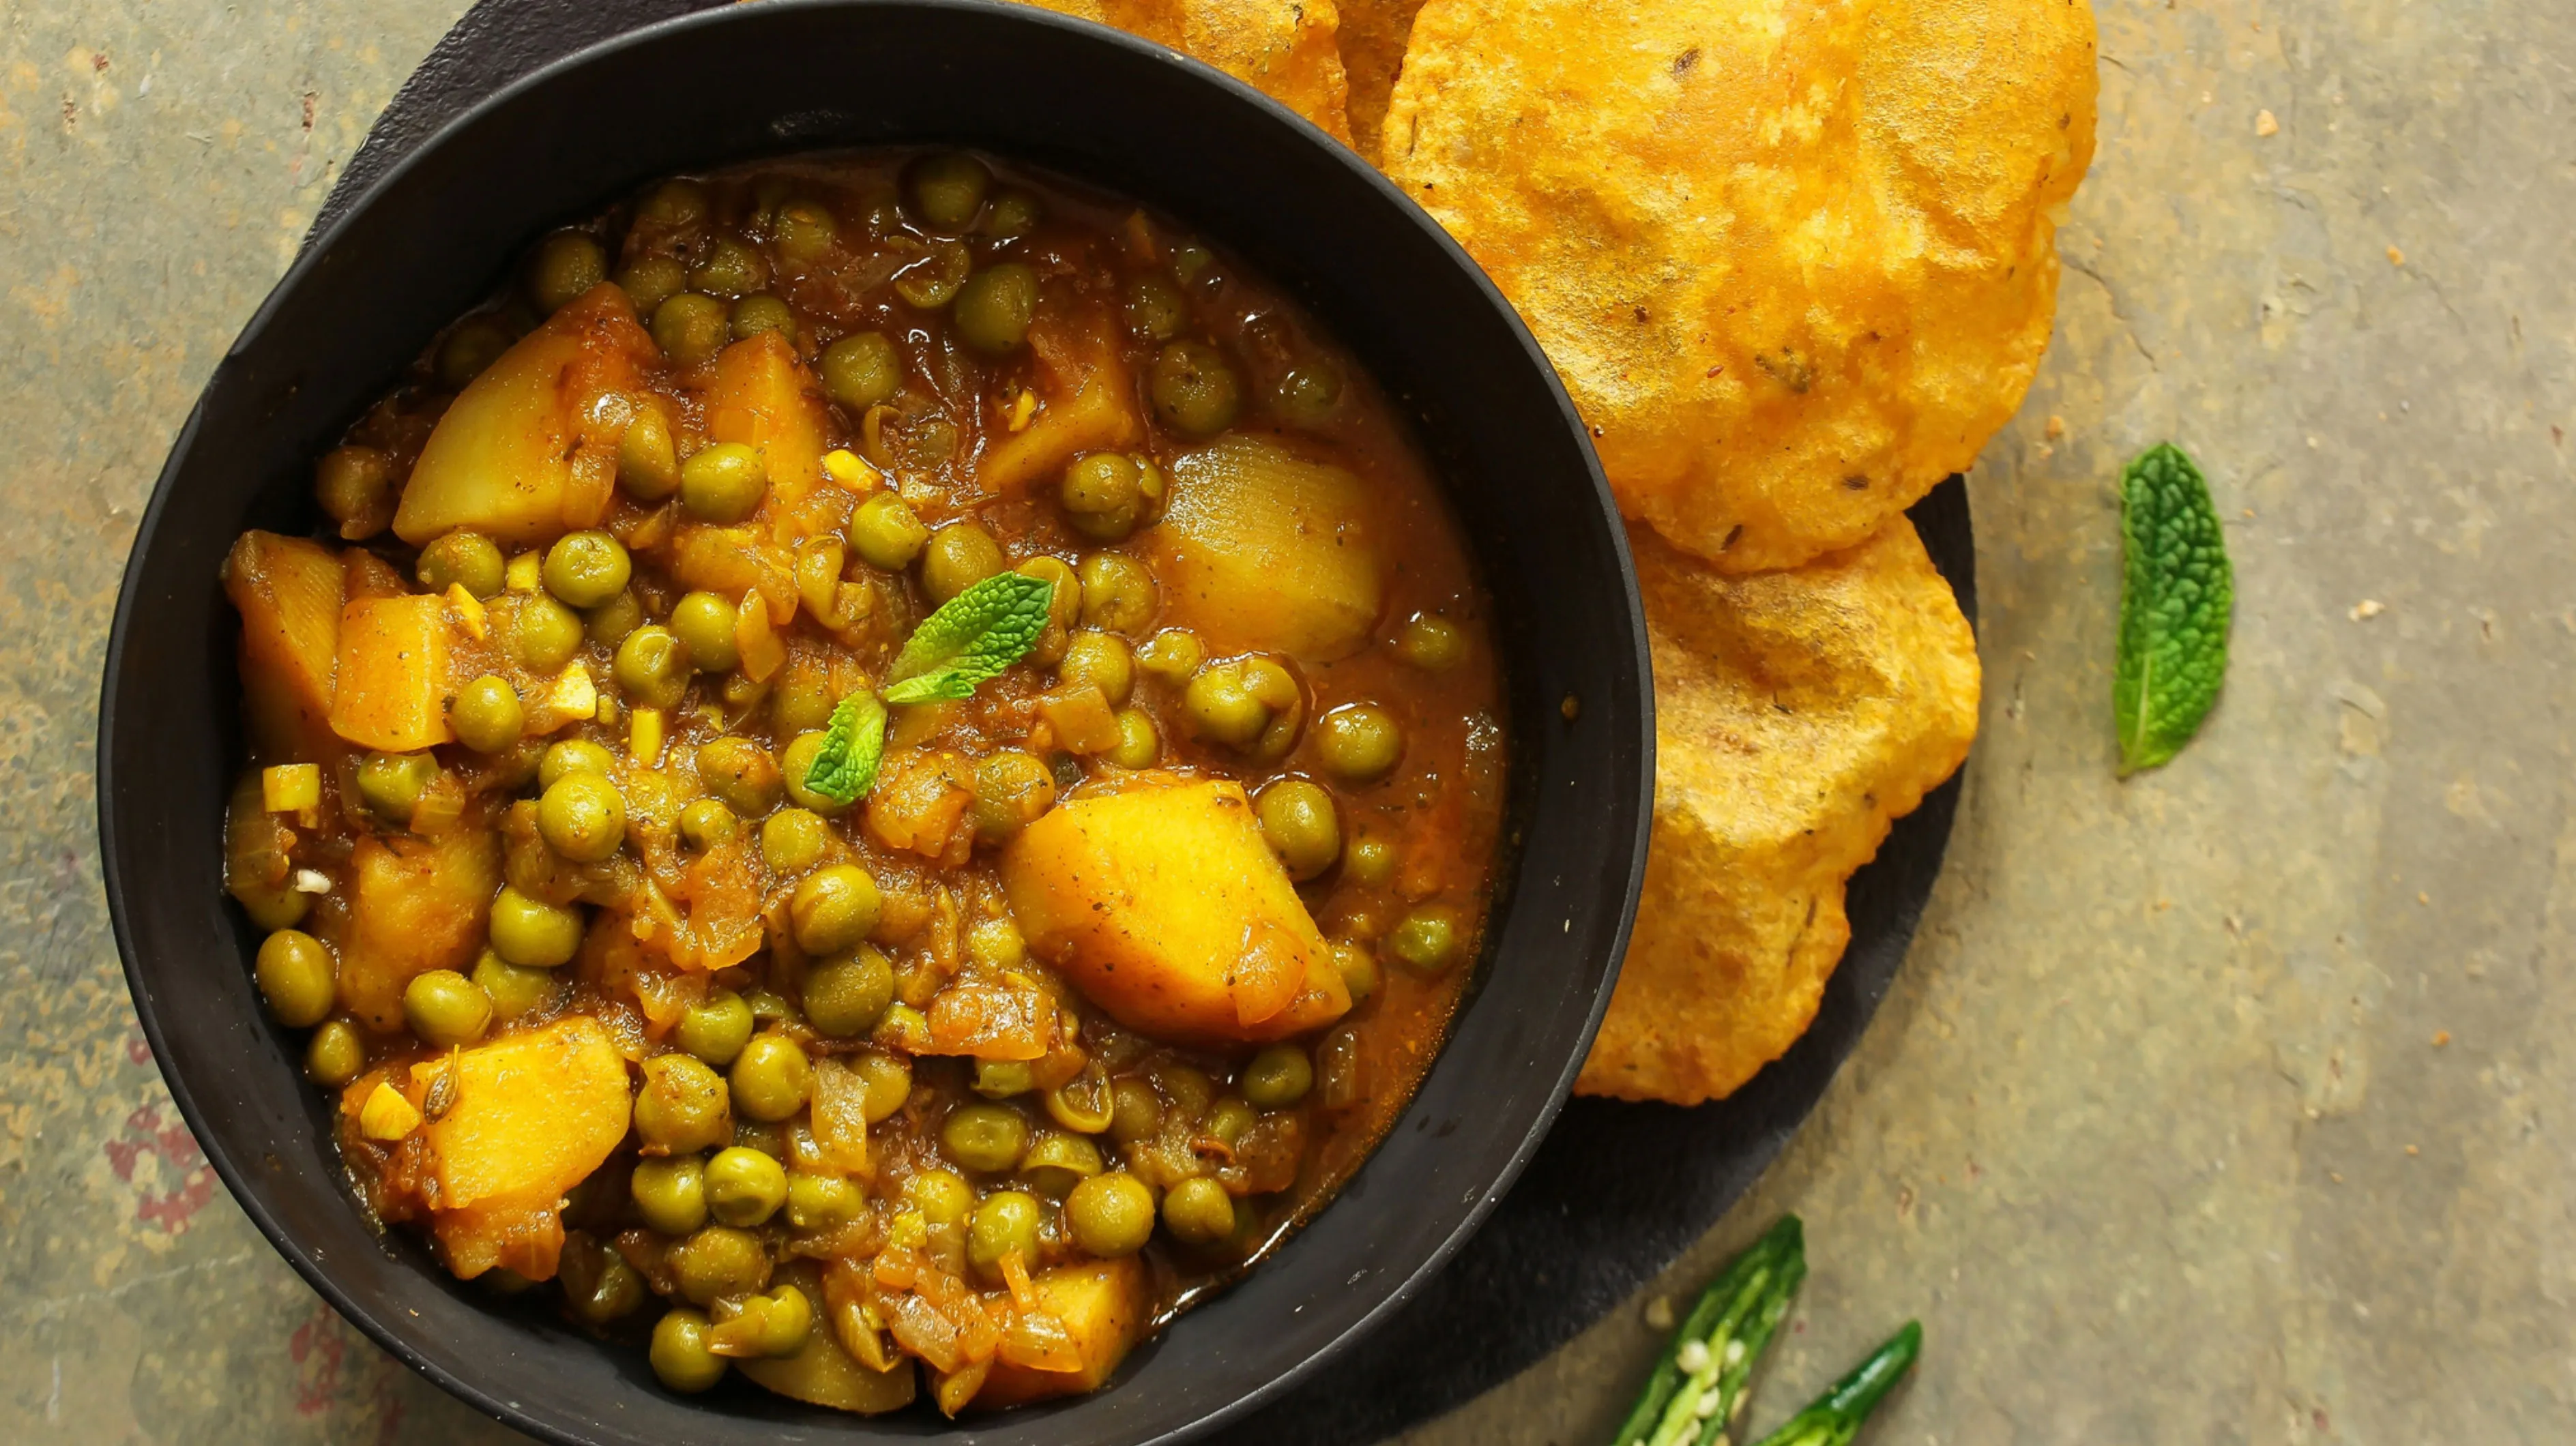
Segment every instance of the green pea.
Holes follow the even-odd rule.
[[[666,301],[682,292],[686,284],[686,268],[675,258],[657,255],[640,258],[617,274],[615,281],[628,297],[639,317],[651,317],[658,323],[657,309]]]
[[[1193,437],[1211,437],[1233,425],[1241,409],[1241,383],[1233,367],[1213,344],[1185,338],[1165,345],[1155,359],[1149,372],[1148,391],[1158,418],[1173,429]]]
[[[657,230],[684,230],[704,224],[710,214],[711,202],[703,186],[688,179],[673,179],[661,183],[637,204],[636,221],[639,226]]]
[[[793,933],[799,947],[817,958],[857,947],[876,925],[883,900],[875,877],[856,865],[842,864],[817,870],[799,883],[790,901],[790,916]]]
[[[528,896],[505,884],[494,899],[489,916],[489,938],[492,949],[506,962],[532,968],[555,968],[569,961],[578,950],[583,934],[583,920],[577,908],[557,906]]]
[[[1134,658],[1128,644],[1119,635],[1096,629],[1087,629],[1074,634],[1057,669],[1058,678],[1069,687],[1090,686],[1099,688],[1113,707],[1123,706],[1131,696],[1134,679]]]
[[[1426,671],[1441,671],[1453,666],[1464,656],[1466,645],[1465,633],[1454,623],[1435,614],[1419,613],[1409,620],[1397,639],[1396,652],[1407,662]]]
[[[635,705],[669,709],[675,707],[685,694],[691,672],[688,650],[671,631],[656,624],[635,628],[616,649],[611,671],[617,684]]]
[[[760,1151],[736,1146],[718,1151],[704,1168],[704,1189],[710,1214],[722,1224],[746,1228],[763,1223],[786,1202],[787,1174],[778,1160]]]
[[[268,935],[256,955],[255,980],[273,1016],[284,1026],[299,1028],[314,1026],[329,1014],[336,1000],[336,962],[318,939],[300,930],[282,929]]]
[[[1086,626],[1131,635],[1138,634],[1150,623],[1158,597],[1154,580],[1142,565],[1123,555],[1105,551],[1088,554],[1077,569],[1082,585],[1082,623]]]
[[[539,767],[538,780],[541,788],[550,787],[568,774],[584,772],[595,774],[604,778],[613,776],[616,767],[614,757],[601,745],[585,739],[565,739],[549,745],[542,756]]]
[[[1167,629],[1157,633],[1136,648],[1134,654],[1137,667],[1169,684],[1181,684],[1201,667],[1205,658],[1204,646],[1196,635],[1185,629]]]
[[[434,758],[424,753],[400,754],[368,754],[358,767],[357,788],[361,799],[372,814],[390,823],[408,824],[423,794],[439,774]]]
[[[1387,775],[1401,759],[1404,743],[1401,727],[1392,713],[1380,706],[1362,704],[1339,707],[1324,715],[1316,724],[1316,749],[1325,768],[1337,776],[1353,782],[1372,782]]]
[[[316,467],[316,497],[321,509],[339,525],[339,534],[346,540],[356,540],[379,533],[390,520],[395,510],[396,480],[391,457],[379,449],[346,445],[325,454]]]
[[[934,1226],[957,1224],[966,1220],[976,1203],[973,1187],[956,1172],[941,1167],[916,1172],[905,1181],[901,1191],[905,1202],[921,1213],[926,1221]]]
[[[1005,842],[1053,806],[1057,791],[1054,775],[1044,762],[1020,749],[1000,750],[978,762],[974,782],[973,820],[979,838],[990,843]]]
[[[1392,879],[1399,858],[1393,844],[1378,838],[1361,838],[1350,843],[1345,851],[1344,876],[1364,886],[1380,887]]]
[[[943,526],[931,534],[919,562],[922,586],[934,603],[945,603],[970,586],[1005,570],[1007,563],[999,543],[983,526],[968,519]]]
[[[1271,709],[1247,687],[1240,668],[1218,665],[1204,668],[1185,686],[1182,702],[1186,718],[1199,735],[1231,747],[1246,748],[1256,742],[1271,721]]]
[[[1293,879],[1302,882],[1320,875],[1338,859],[1341,845],[1338,815],[1331,794],[1323,788],[1305,780],[1292,778],[1279,780],[1264,788],[1255,800],[1255,813],[1265,840],[1284,863]]]
[[[608,602],[626,588],[632,573],[632,561],[623,545],[607,532],[593,529],[571,533],[557,540],[548,550],[542,566],[542,579],[547,592],[573,608],[594,608]]]
[[[285,882],[270,885],[244,881],[229,890],[254,925],[265,930],[290,927],[302,921],[309,911],[312,896],[297,891]]]
[[[1439,974],[1455,963],[1463,943],[1463,929],[1455,912],[1438,906],[1422,906],[1407,911],[1385,937],[1384,946],[1397,962],[1412,972],[1426,976]]]
[[[712,1066],[722,1067],[731,1063],[751,1037],[755,1022],[753,1012],[736,992],[719,986],[710,988],[704,999],[686,1009],[675,1029],[674,1040],[683,1050]]]
[[[1000,1190],[986,1196],[974,1213],[967,1240],[968,1259],[987,1279],[1000,1280],[1003,1258],[1017,1253],[1025,1263],[1035,1257],[1039,1232],[1044,1216],[1044,1208],[1034,1196],[1018,1190]]]
[[[678,823],[683,840],[690,848],[702,852],[733,839],[741,829],[741,818],[729,807],[717,799],[699,799],[683,808]]]
[[[683,1306],[668,1311],[658,1320],[652,1333],[648,1357],[657,1378],[666,1388],[685,1394],[699,1394],[717,1385],[729,1369],[729,1360],[710,1349],[711,1324],[703,1312]]]
[[[794,875],[814,866],[827,852],[831,837],[829,826],[822,817],[805,808],[783,808],[770,815],[762,825],[761,843],[765,862],[772,874],[782,876]]]
[[[1172,274],[1182,285],[1203,290],[1212,290],[1223,284],[1223,275],[1212,252],[1206,247],[1196,242],[1184,242],[1173,248]]]
[[[497,1017],[507,1022],[550,1008],[560,993],[563,981],[554,971],[512,965],[487,948],[480,953],[469,978],[491,998]]]
[[[715,443],[697,450],[681,466],[680,496],[683,508],[699,520],[721,524],[737,523],[755,514],[770,484],[761,454],[742,443]]]
[[[862,945],[846,958],[816,966],[807,972],[802,995],[807,1023],[819,1034],[833,1038],[854,1038],[871,1032],[892,1001],[895,980],[889,963],[877,949]]]
[[[526,280],[529,296],[540,312],[550,314],[599,285],[606,277],[607,257],[598,240],[579,231],[562,231],[547,237],[531,256]]]
[[[1313,1085],[1313,1067],[1305,1052],[1291,1044],[1274,1043],[1259,1050],[1244,1068],[1240,1083],[1244,1097],[1250,1104],[1266,1109],[1284,1108],[1301,1100]]]
[[[826,817],[835,816],[847,811],[853,804],[811,790],[805,785],[825,740],[823,732],[804,732],[790,742],[780,761],[780,771],[789,798],[805,809]]]
[[[665,1259],[684,1298],[697,1305],[710,1305],[718,1299],[756,1293],[768,1284],[773,1261],[759,1236],[749,1230],[713,1223],[693,1233],[674,1246]]]
[[[524,710],[515,689],[502,677],[487,674],[462,688],[450,706],[450,722],[458,740],[474,751],[488,755],[498,753],[518,742],[524,729]]]
[[[1355,1006],[1376,994],[1381,982],[1380,970],[1373,953],[1364,947],[1346,942],[1337,942],[1330,946],[1333,959]]]
[[[780,1284],[764,1295],[741,1302],[740,1315],[756,1320],[758,1329],[752,1345],[761,1355],[772,1358],[792,1357],[802,1350],[812,1333],[816,1317],[810,1299],[793,1284]]]
[[[785,1034],[766,1033],[755,1036],[736,1058],[729,1073],[733,1097],[744,1115],[755,1121],[776,1122],[789,1118],[805,1105],[811,1070],[805,1051]]]
[[[1318,360],[1291,368],[1283,374],[1273,389],[1272,400],[1278,414],[1293,425],[1312,428],[1328,421],[1335,410],[1341,391],[1341,379],[1338,369],[1328,362]]]
[[[1172,1187],[1163,1204],[1163,1223],[1175,1238],[1186,1244],[1205,1247],[1230,1238],[1235,1227],[1235,1209],[1232,1199],[1218,1182],[1202,1177],[1185,1180]]]
[[[724,1146],[732,1139],[731,1091],[726,1079],[700,1060],[685,1054],[661,1054],[645,1061],[641,1067],[643,1078],[633,1105],[634,1128],[645,1144],[669,1153],[680,1154]]]
[[[513,338],[495,318],[482,316],[470,318],[460,323],[443,338],[437,354],[436,367],[439,379],[448,390],[461,391],[510,348]]]
[[[1115,715],[1120,739],[1103,757],[1120,768],[1139,770],[1152,767],[1160,758],[1161,738],[1151,718],[1140,709],[1126,707]]]
[[[693,666],[700,671],[720,673],[732,670],[739,661],[736,639],[738,611],[734,604],[716,593],[695,590],[682,596],[672,609],[668,627],[685,644]]]
[[[972,274],[972,257],[964,243],[951,239],[931,242],[925,256],[896,273],[893,286],[898,296],[916,308],[934,310],[949,304]]]
[[[1042,219],[1042,205],[1035,196],[1024,190],[1006,189],[994,196],[979,228],[982,234],[997,240],[1015,239],[1032,231]]]
[[[946,1154],[964,1168],[989,1173],[999,1173],[1013,1168],[1027,1149],[1030,1129],[1024,1117],[1015,1110],[996,1104],[963,1104],[952,1108],[941,1125],[941,1141]]]
[[[680,292],[661,302],[653,313],[651,327],[652,338],[674,364],[683,368],[697,366],[712,359],[730,337],[730,318],[727,306],[715,297],[693,292]]]
[[[991,172],[980,160],[970,155],[955,152],[923,157],[914,163],[907,178],[912,211],[930,229],[952,233],[966,231],[981,210],[991,182]]]
[[[886,401],[899,390],[903,380],[901,360],[892,342],[884,334],[871,331],[842,336],[825,349],[820,360],[821,377],[827,396],[855,414]]]
[[[1063,1206],[1063,1219],[1074,1244],[1087,1255],[1102,1259],[1114,1259],[1136,1254],[1149,1241],[1155,1222],[1155,1203],[1151,1189],[1126,1171],[1095,1175],[1074,1185]]]
[[[1038,1138],[1023,1159],[1020,1169],[1046,1195],[1061,1199],[1083,1180],[1098,1176],[1103,1168],[1103,1157],[1094,1143],[1078,1134],[1049,1130]]]
[[[1139,277],[1128,285],[1124,301],[1124,316],[1128,329],[1139,337],[1158,342],[1167,342],[1179,335],[1189,321],[1186,302],[1177,288],[1161,276]]]
[[[1038,283],[1034,271],[1023,263],[1005,262],[973,275],[960,289],[952,305],[952,318],[958,334],[967,344],[990,355],[1006,355],[1023,345],[1037,305]]]
[[[675,443],[666,416],[658,405],[647,404],[639,408],[620,437],[617,483],[628,495],[644,503],[658,502],[677,489],[680,475]]]
[[[695,761],[701,782],[709,793],[745,817],[761,817],[777,805],[784,788],[778,768],[765,748],[753,739],[729,735],[711,740],[697,750]]]
[[[1027,1061],[976,1060],[971,1088],[978,1094],[990,1099],[1010,1099],[1029,1092],[1035,1087],[1034,1070]]]
[[[820,203],[809,200],[798,200],[782,205],[772,223],[771,244],[781,258],[802,266],[819,258],[837,241],[838,224],[832,212]]]
[[[696,265],[691,268],[689,278],[692,289],[722,297],[734,297],[758,291],[768,281],[769,271],[766,261],[755,247],[731,237],[719,237],[711,242]]]
[[[897,571],[907,567],[922,550],[931,534],[904,499],[890,491],[873,494],[855,509],[845,531],[850,545],[868,564],[887,571]]]
[[[317,1084],[334,1089],[343,1087],[363,1073],[366,1065],[366,1051],[363,1035],[348,1021],[333,1020],[324,1023],[315,1031],[308,1045],[304,1067],[307,1077]]]
[[[1145,469],[1133,458],[1116,452],[1101,451],[1084,454],[1068,465],[1058,491],[1069,524],[1088,538],[1114,543],[1132,532],[1147,512]]]
[[[640,1276],[609,1243],[595,1240],[580,1241],[579,1236],[563,1250],[557,1275],[571,1313],[592,1326],[604,1326],[625,1317],[641,1305],[647,1290]]]
[[[879,1123],[897,1113],[909,1099],[911,1091],[911,1068],[902,1057],[871,1051],[859,1056],[853,1065],[866,1089],[861,1106],[863,1115],[870,1124]]]
[[[770,293],[760,292],[744,296],[735,302],[729,315],[730,333],[736,340],[747,339],[764,331],[778,331],[792,338],[795,322],[793,310],[786,301]]]
[[[851,1181],[834,1176],[799,1172],[788,1177],[786,1209],[790,1225],[799,1231],[818,1232],[834,1230],[855,1220],[864,1208],[864,1195]]]
[[[1248,1102],[1230,1096],[1217,1101],[1210,1110],[1204,1125],[1205,1133],[1230,1147],[1236,1144],[1257,1120],[1257,1114]]]
[[[642,604],[631,589],[620,593],[602,606],[587,610],[584,616],[584,637],[592,643],[611,648],[621,645],[645,620]]]
[[[500,593],[506,584],[506,561],[499,548],[488,536],[461,528],[433,540],[421,552],[416,571],[417,581],[428,591],[442,593],[459,583],[477,599],[488,599]]]
[[[612,782],[597,773],[583,771],[569,774],[544,790],[539,802],[538,825],[541,836],[559,856],[577,863],[599,863],[616,853],[625,840],[627,821],[624,799]]]
[[[706,1224],[709,1214],[704,1188],[703,1162],[695,1153],[638,1159],[631,1177],[630,1190],[640,1216],[648,1227],[667,1236],[684,1236]]]
[[[1110,1132],[1113,1139],[1123,1145],[1131,1145],[1154,1136],[1162,1126],[1164,1111],[1162,1102],[1149,1085],[1142,1080],[1127,1078],[1114,1081],[1111,1090],[1111,1115]]]
[[[494,1011],[492,999],[478,986],[457,970],[439,969],[416,975],[405,987],[403,999],[406,1022],[415,1036],[426,1044],[439,1048],[465,1045],[480,1039],[489,1027]]]

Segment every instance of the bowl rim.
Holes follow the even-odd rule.
[[[163,1063],[172,1056],[138,961],[116,817],[116,742],[124,724],[114,703],[150,543],[163,523],[182,464],[195,448],[209,398],[310,275],[328,264],[335,243],[436,151],[500,108],[615,53],[694,30],[746,23],[776,12],[954,11],[986,15],[1013,24],[1070,32],[1191,77],[1284,122],[1355,181],[1377,192],[1479,290],[1552,396],[1567,434],[1578,440],[1593,504],[1606,519],[1626,614],[1638,685],[1636,749],[1643,797],[1620,877],[1624,879],[1605,969],[1570,1055],[1522,1138],[1445,1239],[1348,1326],[1262,1384],[1139,1445],[1168,1446],[1203,1435],[1278,1399],[1378,1327],[1451,1262],[1517,1180],[1560,1115],[1614,992],[1638,908],[1652,823],[1656,751],[1655,700],[1641,591],[1624,521],[1579,412],[1526,323],[1484,270],[1438,222],[1359,153],[1269,95],[1205,63],[1123,31],[1037,7],[994,0],[767,0],[756,8],[717,1],[706,8],[641,25],[580,47],[476,95],[403,148],[352,193],[326,195],[316,227],[210,371],[157,474],[123,569],[101,674],[94,802],[111,928],[137,1019],[173,1101],[229,1194],[275,1251],[341,1316],[414,1371],[489,1418],[560,1446],[592,1446],[593,1439],[558,1427],[422,1354],[394,1324],[360,1302],[278,1219],[251,1185],[254,1171],[212,1132],[191,1086]],[[352,161],[385,138],[379,129],[420,71],[414,71],[364,137]],[[1444,1031],[1443,1046],[1479,993],[1472,983]],[[800,153],[792,142],[727,164]],[[478,3],[450,28],[452,37],[472,18]],[[1498,894],[1498,920],[1516,905]]]

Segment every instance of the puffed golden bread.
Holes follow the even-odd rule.
[[[2095,31],[2087,0],[1669,0],[1623,6],[1572,0],[1431,0],[1417,13],[1385,123],[1380,164],[1477,258],[1528,321],[1587,421],[1623,511],[1730,573],[1784,568],[1862,542],[1948,474],[1965,468],[2021,401],[2049,338],[2058,276],[2054,231],[2093,153],[2096,102]]]
[[[1635,931],[1606,1019],[1575,1086],[1579,1093],[1693,1104],[1732,1093],[1806,1030],[1850,934],[1843,903],[1847,878],[1873,856],[1895,818],[1911,811],[1964,760],[1976,731],[1981,674],[1970,629],[1908,520],[1900,515],[1860,545],[1786,572],[1727,576],[1632,526],[1655,675],[1659,773],[1649,861]]]
[[[1346,144],[1350,141],[1344,66],[1337,39],[1338,17],[1333,0],[1023,0],[1057,12],[1117,28],[1203,61],[1259,89]]]
[[[1338,0],[1338,47],[1347,79],[1349,124],[1354,148],[1373,163],[1381,156],[1381,132],[1395,82],[1402,67],[1415,15],[1424,0]]]

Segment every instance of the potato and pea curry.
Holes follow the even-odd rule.
[[[1505,756],[1489,617],[1460,537],[1402,424],[1354,362],[1274,288],[1135,206],[962,154],[868,154],[667,181],[594,223],[544,238],[511,291],[455,324],[317,466],[320,537],[246,532],[228,556],[251,754],[227,813],[227,888],[261,930],[256,984],[332,1092],[351,1181],[378,1218],[423,1229],[450,1271],[512,1293],[551,1288],[574,1320],[643,1341],[667,1387],[705,1391],[732,1370],[786,1396],[859,1412],[901,1408],[922,1385],[949,1414],[1097,1389],[1135,1343],[1319,1207],[1393,1120],[1435,1052],[1479,946],[1499,825]]]

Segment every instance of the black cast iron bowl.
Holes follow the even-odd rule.
[[[1178,1441],[1273,1398],[1385,1317],[1456,1250],[1514,1179],[1560,1107],[1608,999],[1641,879],[1653,780],[1651,690],[1639,603],[1620,525],[1575,413],[1533,341],[1487,280],[1439,228],[1349,152],[1246,86],[1144,43],[1039,12],[956,0],[774,0],[663,23],[570,57],[479,104],[386,174],[306,250],[218,366],[160,476],[125,576],[102,685],[99,786],[106,887],[131,990],[161,1070],[207,1156],[260,1230],[343,1315],[446,1389],[499,1420],[558,1443],[756,1443],[955,1433],[979,1443],[1084,1446]],[[371,1229],[340,1176],[325,1095],[299,1078],[293,1042],[263,1019],[248,967],[257,935],[220,892],[220,811],[242,756],[231,615],[217,584],[223,552],[242,528],[311,529],[310,462],[449,319],[497,285],[530,239],[664,174],[796,150],[918,142],[977,145],[1131,195],[1197,226],[1299,296],[1414,416],[1493,592],[1508,684],[1512,759],[1502,888],[1469,1000],[1412,1106],[1346,1190],[1271,1259],[1142,1348],[1099,1394],[951,1425],[921,1411],[865,1422],[732,1383],[703,1398],[664,1393],[637,1348],[610,1345],[449,1278],[414,1238]]]

